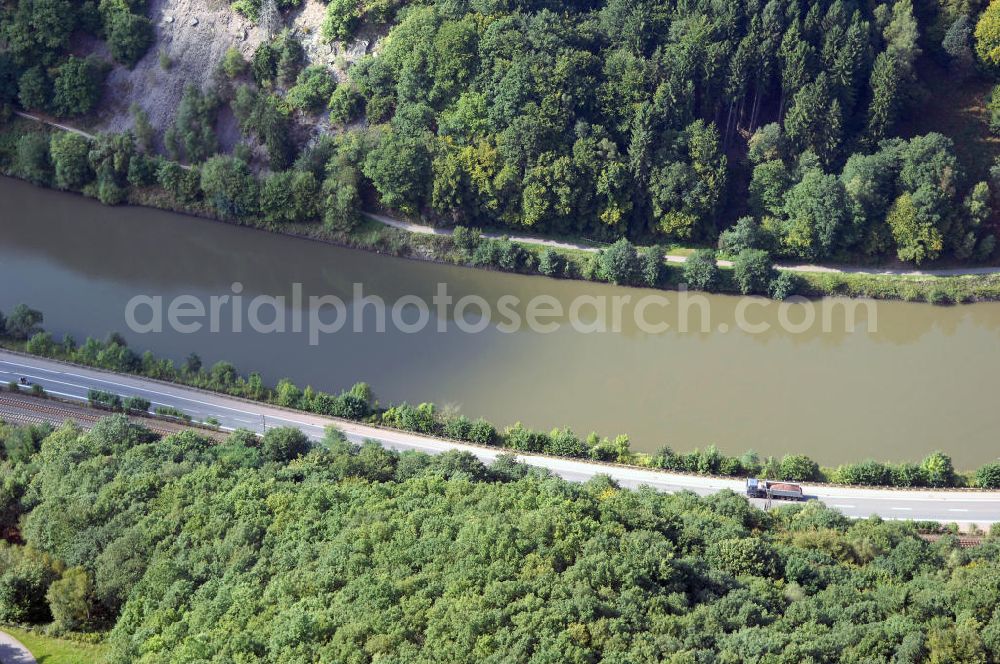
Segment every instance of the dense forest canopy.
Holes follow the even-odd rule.
[[[1000,167],[967,170],[944,117],[938,132],[915,135],[902,131],[932,93],[923,71],[944,71],[950,80],[989,83],[1000,67],[1000,2],[987,7],[979,0],[750,0],[617,0],[552,3],[545,0],[453,0],[363,3],[334,0],[327,4],[323,39],[348,41],[362,28],[382,35],[370,53],[348,67],[311,63],[298,35],[286,29],[261,45],[248,63],[236,48],[225,54],[210,90],[187,89],[172,126],[158,138],[140,112],[125,137],[103,137],[90,152],[79,137],[48,146],[35,136],[18,143],[13,171],[29,179],[89,193],[110,204],[126,200],[128,187],[160,186],[179,201],[203,201],[222,216],[278,224],[322,220],[334,230],[350,230],[358,221],[358,208],[373,203],[442,224],[485,225],[606,240],[716,244],[730,256],[749,249],[806,261],[894,256],[917,263],[942,257],[986,261],[995,251],[993,207]],[[147,50],[149,38],[122,43],[123,23],[144,22],[142,3],[17,0],[0,10],[0,104],[70,115],[90,112],[99,100],[103,63],[67,54],[71,35],[82,30],[107,38],[113,57],[127,65]],[[220,155],[216,126],[222,107],[230,107],[244,138],[231,155]],[[234,8],[262,21],[260,3],[243,1]],[[995,130],[1000,131],[1000,93],[989,104]],[[153,154],[160,143],[172,162]],[[185,171],[175,161],[201,166]]]
[[[388,206],[413,212],[429,210],[445,219],[605,237],[710,241],[744,209],[765,227],[767,249],[810,260],[848,253],[882,254],[896,249],[902,258],[917,261],[947,253],[987,256],[994,246],[976,231],[989,214],[989,187],[967,181],[948,138],[934,133],[909,142],[893,139],[898,122],[924,94],[916,65],[924,50],[966,76],[973,70],[971,25],[980,8],[973,2],[942,3],[822,1],[680,2],[613,0],[603,3],[445,1],[403,9],[379,52],[350,71],[352,80],[366,99],[367,119],[379,139],[364,162],[364,171]]]
[[[467,454],[397,454],[372,443],[353,447],[332,431],[321,448],[313,450],[297,430],[273,429],[262,441],[240,431],[220,445],[189,431],[159,439],[118,415],[85,433],[68,424],[59,430],[0,428],[0,525],[11,543],[0,542],[0,620],[52,624],[55,630],[110,629],[111,662],[175,662],[582,662],[896,661],[981,662],[1000,660],[1000,539],[966,551],[949,535],[932,544],[917,537],[913,523],[853,521],[814,503],[761,512],[730,491],[705,498],[621,489],[605,478],[575,485],[503,458],[487,468]]]

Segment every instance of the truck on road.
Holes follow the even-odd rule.
[[[800,501],[806,500],[804,494],[800,485],[783,482],[775,482],[767,480],[755,478],[748,478],[746,485],[746,495],[750,498],[773,499]]]

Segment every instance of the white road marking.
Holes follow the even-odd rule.
[[[898,507],[894,506],[890,508],[893,510],[904,511],[912,511],[913,508],[907,507]]]

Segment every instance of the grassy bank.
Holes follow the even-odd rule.
[[[248,214],[232,216],[220,215],[193,181],[193,191],[184,196],[161,187],[153,173],[166,162],[161,157],[142,157],[146,174],[129,172],[129,180],[114,197],[92,183],[82,188],[82,193],[102,199],[178,212],[394,256],[533,275],[597,281],[666,289],[675,289],[688,282],[683,266],[660,261],[655,275],[609,275],[601,269],[600,257],[593,252],[479,238],[462,246],[452,237],[409,232],[388,226],[359,215],[355,223],[337,228],[316,221],[276,223]],[[796,294],[810,297],[835,296],[904,300],[943,304],[1000,300],[1000,275],[977,275],[953,277],[879,275],[835,273],[794,273],[781,291],[781,298]],[[28,179],[39,185],[51,186],[52,174],[20,172],[16,166],[19,138],[34,134],[48,136],[59,131],[22,118],[14,118],[0,130],[0,172],[6,175]],[[723,268],[711,283],[702,285],[702,291],[736,294],[740,292],[731,269]],[[761,287],[750,291],[757,295],[775,296],[773,288]],[[691,254],[690,248],[659,247],[674,254]]]
[[[0,625],[0,629],[14,637],[28,648],[39,664],[98,664],[104,660],[107,648],[102,644],[89,643],[71,639],[48,636],[37,630],[28,630],[12,626]]]

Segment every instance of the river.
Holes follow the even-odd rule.
[[[256,369],[271,383],[283,377],[330,392],[366,380],[383,402],[428,401],[503,425],[518,421],[540,430],[567,425],[578,433],[629,434],[634,449],[652,451],[665,444],[681,452],[711,444],[730,454],[752,449],[762,454],[806,453],[825,465],[868,458],[915,461],[934,448],[949,452],[959,468],[971,468],[998,457],[1000,303],[946,307],[894,302],[827,301],[787,305],[727,296],[693,296],[683,308],[678,294],[497,273],[381,256],[150,209],[103,206],[91,200],[0,177],[0,311],[23,301],[45,312],[45,327],[57,335],[100,336],[118,330],[134,348],[181,360],[195,350],[208,364],[225,358],[245,373]],[[203,303],[237,292],[247,304],[257,295],[284,296],[286,332],[253,331],[247,306],[241,310],[242,332],[233,331],[231,309],[221,308],[216,332],[206,318],[197,332],[129,330],[125,307],[135,296],[160,297],[164,321],[173,298],[184,295]],[[316,346],[310,343],[308,311],[301,332],[293,332],[296,284],[301,284],[302,299],[330,295],[346,303],[342,330],[318,335]],[[414,328],[421,322],[417,301],[426,302],[430,315],[421,330],[398,329],[389,310],[385,330],[379,331],[373,305],[354,317],[355,288],[399,307],[399,321]],[[432,299],[443,283],[454,302],[478,294],[494,315],[480,332],[467,331],[483,318],[477,306],[437,310]],[[135,318],[141,326],[153,322],[153,304],[136,306]],[[521,324],[500,315],[502,298],[518,300],[511,308]],[[613,297],[629,297],[615,324]],[[638,315],[636,302],[666,296],[670,305],[655,299]],[[329,324],[339,313],[332,305],[319,316]],[[262,306],[256,318],[268,322],[275,312]],[[806,328],[807,309],[816,314],[816,323]],[[682,327],[681,310],[690,314],[686,331]],[[532,310],[538,323],[533,330],[527,321]],[[851,322],[845,308],[855,307]],[[602,301],[607,315],[597,316]]]

